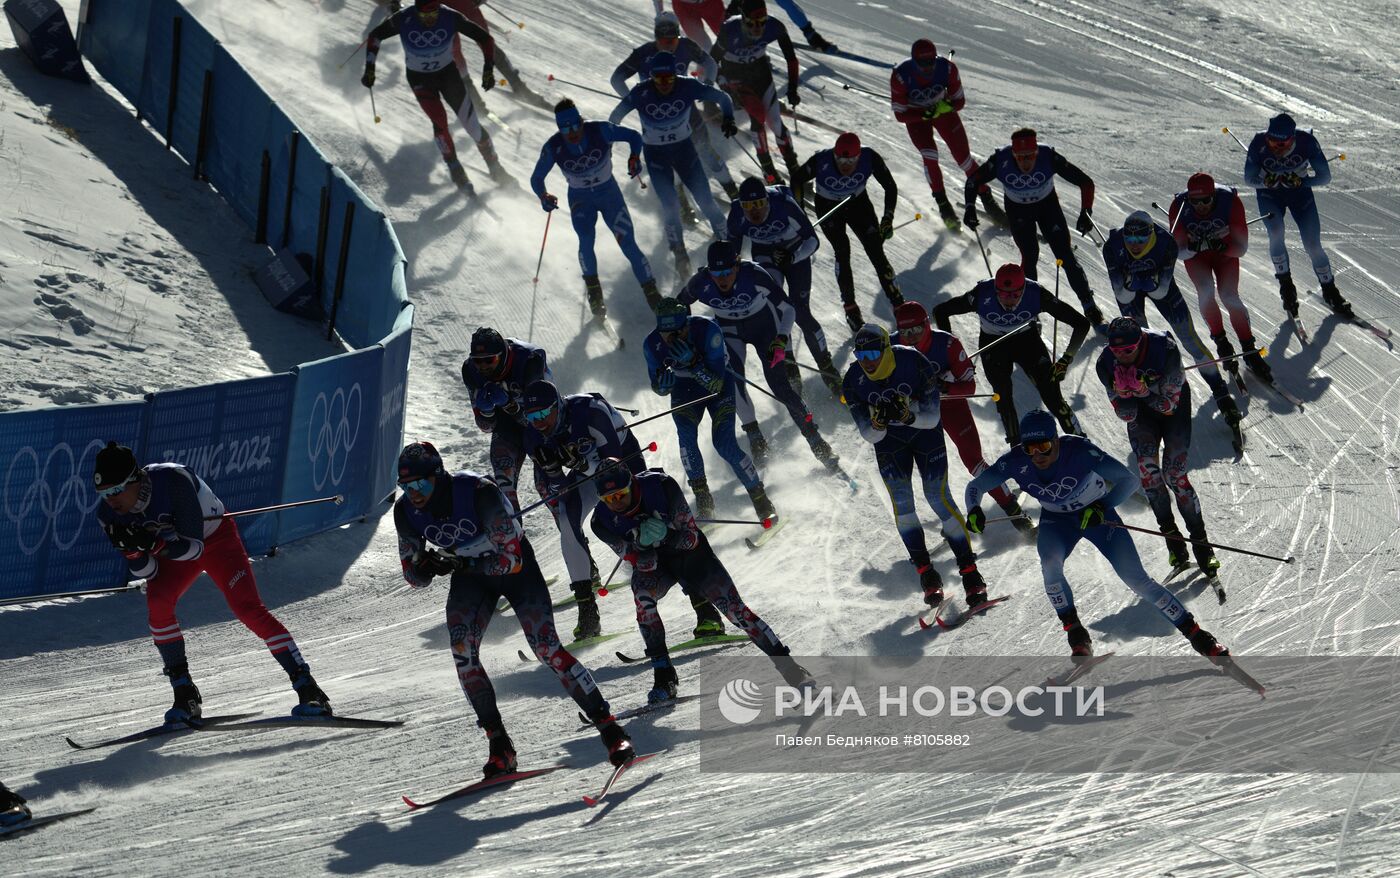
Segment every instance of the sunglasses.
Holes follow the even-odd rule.
[[[407,492],[413,492],[421,494],[428,494],[432,489],[432,482],[431,477],[426,477],[404,482],[399,482],[399,487]]]
[[[600,499],[607,505],[615,505],[626,501],[630,495],[631,487],[627,487],[600,495]]]
[[[131,484],[137,480],[137,476],[134,474],[122,483],[104,488],[97,489],[96,492],[100,498],[108,498],[113,497],[121,493]]]
[[[747,211],[761,208],[766,206],[768,202],[767,196],[760,199],[740,201],[741,208]]]
[[[545,409],[524,413],[523,416],[526,421],[530,423],[536,423],[541,422],[554,413],[555,407],[551,406]]]
[[[751,30],[757,30],[765,27],[768,20],[767,14],[759,17],[745,17],[744,22],[746,27]]]
[[[1206,196],[1193,196],[1188,198],[1188,202],[1193,205],[1207,205],[1213,202],[1215,198],[1214,195],[1208,195]]]
[[[922,337],[924,330],[924,326],[913,326],[899,329],[898,333],[901,338],[917,339]]]
[[[737,269],[736,267],[732,267],[725,269],[709,269],[709,274],[714,278],[725,278],[734,275]]]
[[[1147,244],[1151,238],[1151,232],[1147,234],[1123,234],[1123,241],[1127,244],[1137,246]]]
[[[873,362],[878,360],[883,354],[883,350],[877,349],[872,350],[858,350],[854,351],[854,355],[857,360],[864,362]]]
[[[561,133],[568,135],[577,133],[581,131],[582,123],[568,124],[562,124],[558,126]]]
[[[1136,352],[1139,346],[1139,342],[1135,342],[1130,344],[1112,345],[1108,346],[1110,351],[1117,356],[1123,356],[1130,355]]]
[[[492,369],[498,365],[502,357],[496,353],[490,355],[472,356],[471,359],[476,368],[481,369]]]
[[[659,85],[663,85],[673,83],[677,75],[673,72],[661,71],[653,74],[652,77],[653,82]]]
[[[1028,454],[1034,456],[1044,456],[1049,454],[1053,448],[1054,443],[1053,440],[1043,440],[1023,443],[1022,448]]]

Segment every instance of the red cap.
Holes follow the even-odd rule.
[[[995,275],[995,287],[998,293],[1022,291],[1025,284],[1025,275],[1021,266],[1016,263],[1006,263],[999,268]]]
[[[857,134],[848,131],[840,134],[835,143],[834,152],[835,156],[841,158],[855,158],[859,156],[861,149],[861,142]]]
[[[927,324],[929,318],[924,306],[917,302],[909,300],[904,302],[895,308],[895,313],[897,324],[897,329],[901,330]]]
[[[1212,197],[1215,193],[1215,182],[1211,176],[1204,172],[1197,172],[1189,178],[1187,191],[1189,197]]]
[[[1037,149],[1038,145],[1036,136],[1034,132],[1029,132],[1023,133],[1019,131],[1013,134],[1011,144],[1013,152],[1029,152]]]
[[[912,58],[917,62],[924,63],[928,63],[934,61],[937,57],[937,52],[935,44],[930,40],[926,38],[922,38],[915,41],[912,46],[911,51]]]

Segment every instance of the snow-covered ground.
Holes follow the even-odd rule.
[[[123,596],[0,613],[0,775],[46,811],[100,804],[95,814],[5,845],[5,871],[24,875],[337,872],[622,875],[912,876],[917,875],[1394,875],[1400,784],[1393,775],[729,775],[700,772],[693,711],[630,726],[640,749],[675,748],[629,781],[603,820],[578,802],[602,770],[565,772],[483,799],[406,818],[398,795],[445,790],[476,775],[485,746],[457,687],[442,625],[443,587],[409,593],[398,576],[390,520],[383,518],[292,545],[256,567],[263,596],[294,633],[341,713],[406,718],[401,731],[192,736],[88,754],[70,752],[60,736],[93,739],[150,725],[169,701],[138,598]],[[1100,225],[1172,194],[1200,167],[1236,184],[1243,158],[1220,127],[1251,133],[1284,107],[1346,158],[1319,199],[1339,285],[1360,312],[1396,326],[1398,65],[1387,48],[1400,33],[1395,6],[1382,2],[1219,3],[999,0],[870,3],[806,0],[820,31],[848,50],[895,62],[918,35],[954,50],[970,97],[964,119],[979,156],[1028,123],[1097,179]],[[418,310],[407,433],[437,442],[454,465],[486,469],[486,445],[471,423],[457,371],[471,330],[484,322],[545,345],[564,390],[600,390],[617,403],[659,412],[636,349],[651,320],[621,255],[604,239],[598,246],[611,310],[629,348],[619,353],[585,323],[571,228],[555,223],[535,300],[530,283],[545,218],[529,192],[495,189],[463,134],[457,144],[486,200],[471,205],[452,191],[392,46],[381,55],[376,126],[354,62],[336,67],[382,13],[370,0],[315,5],[299,0],[200,1],[193,9],[362,188],[389,210],[411,264],[409,287]],[[1218,608],[1198,584],[1180,588],[1202,620],[1240,655],[1394,654],[1400,635],[1397,583],[1400,359],[1368,333],[1328,318],[1315,295],[1303,302],[1315,339],[1303,349],[1280,318],[1263,232],[1256,229],[1244,265],[1244,296],[1280,381],[1308,402],[1303,414],[1260,392],[1246,403],[1250,449],[1234,464],[1220,416],[1207,404],[1196,417],[1192,471],[1214,536],[1299,559],[1294,566],[1222,555],[1232,600]],[[734,533],[716,541],[748,601],[802,655],[1063,655],[1063,636],[1044,602],[1033,549],[1002,533],[984,540],[983,573],[1018,599],[956,634],[930,638],[912,624],[919,602],[867,448],[814,380],[807,383],[817,418],[863,487],[855,497],[823,475],[777,408],[758,400],[765,424],[788,455],[764,472],[774,500],[793,523],[761,554],[747,554]],[[603,88],[614,63],[650,33],[648,1],[506,3],[527,25],[502,43],[544,94],[548,73]],[[524,765],[601,763],[602,751],[548,672],[515,659],[523,640],[509,615],[492,624],[485,656]],[[193,666],[210,712],[286,710],[291,698],[280,670],[205,585],[180,605]],[[882,91],[887,74],[856,62],[807,55],[803,110],[854,129],[886,156],[902,188],[901,218],[932,209],[911,147],[885,102],[840,89],[836,78]],[[1187,647],[1131,599],[1098,556],[1083,548],[1069,562],[1078,604],[1101,646],[1135,654],[1182,654]],[[928,304],[968,288],[985,273],[973,240],[922,222],[899,231],[889,251],[906,293]],[[6,311],[14,294],[12,238],[45,223],[95,251],[117,251],[120,237],[90,227],[91,191],[4,205]],[[170,336],[114,361],[133,371],[162,356],[174,384],[213,380],[248,340]],[[495,137],[505,165],[524,181],[553,122],[496,90],[486,101],[506,125]],[[1121,457],[1128,445],[1086,363],[1073,367],[1068,383],[1090,436]],[[141,255],[245,237],[226,228],[189,226],[148,205]],[[66,347],[42,359],[44,381],[89,386],[98,399],[135,391],[89,375],[91,360]],[[638,702],[650,675],[613,661],[607,647],[583,654],[616,706]],[[624,188],[662,283],[672,278],[654,203],[632,183]],[[16,110],[43,123],[12,52],[0,53],[7,151]],[[817,313],[849,358],[828,251],[817,254]],[[146,326],[206,312],[208,294],[195,303],[148,298]],[[710,472],[723,513],[743,514],[747,501],[718,459]],[[548,573],[563,572],[547,517],[527,521]],[[229,306],[250,336],[274,332],[286,317]],[[633,611],[625,594],[601,601],[605,629],[627,630]],[[660,463],[679,473],[675,437],[664,419],[642,436],[661,443]],[[64,270],[103,279],[96,256],[65,251]],[[1081,240],[1082,259],[1101,298],[1107,285],[1096,253]],[[172,255],[155,278],[172,286],[195,282]],[[662,608],[676,630],[689,626],[690,611],[676,594]],[[977,411],[989,455],[1000,432],[990,406]],[[1009,236],[984,230],[995,261],[1013,258]],[[93,148],[92,177],[131,157]],[[610,100],[572,91],[588,116],[606,116]],[[799,154],[828,144],[830,133],[802,127]],[[203,265],[230,302],[235,273]],[[17,274],[26,309],[39,269]],[[1160,545],[1141,540],[1149,564],[1165,568]],[[96,122],[135,124],[100,106]],[[861,256],[855,258],[863,290],[874,279]],[[1299,286],[1309,273],[1292,236]],[[1125,510],[1134,523],[1152,523],[1141,505]],[[230,357],[189,357],[218,345]],[[612,643],[640,649],[635,632]]]

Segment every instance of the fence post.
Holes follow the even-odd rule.
[[[265,244],[267,239],[268,204],[270,185],[271,160],[268,151],[262,150],[259,190],[259,196],[255,232],[255,243]]]
[[[338,306],[342,298],[355,209],[355,204],[353,200],[349,200],[346,205],[343,223],[342,238],[337,268],[337,275],[335,281],[333,298],[328,329],[326,337],[328,341],[332,339],[334,335]]]
[[[196,150],[194,160],[194,176],[196,180],[208,180],[203,171],[204,160],[207,143],[210,104],[213,79],[212,70],[205,70],[203,81],[199,128]]]
[[[172,20],[172,36],[170,81],[169,86],[167,116],[165,131],[166,149],[170,150],[173,145],[173,128],[177,103],[181,51],[182,25],[183,17],[175,16]]]
[[[321,189],[317,239],[313,271],[314,283],[318,298],[322,295],[324,286],[325,259],[328,231],[330,200],[329,187],[323,185]]]
[[[292,229],[291,222],[299,143],[301,138],[300,131],[292,130],[290,137],[288,174],[285,197],[282,238],[282,248],[288,247]]]

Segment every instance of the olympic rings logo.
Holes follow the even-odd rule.
[[[940,84],[936,84],[926,88],[911,88],[908,93],[910,102],[916,105],[930,105],[937,102],[946,92],[946,87]]]
[[[561,167],[566,171],[581,172],[591,170],[603,161],[604,150],[600,148],[595,148],[576,158],[566,158],[560,161]]]
[[[873,405],[883,402],[895,402],[901,398],[910,399],[913,395],[913,387],[907,383],[883,387],[875,386],[866,392],[866,399],[868,403]]]
[[[779,239],[788,228],[788,221],[784,218],[777,220],[771,220],[760,225],[751,225],[748,234],[756,240],[765,243],[770,243]]]
[[[37,451],[31,446],[22,447],[12,459],[5,480],[3,505],[6,518],[15,524],[17,540],[22,553],[28,557],[39,550],[52,527],[55,548],[66,551],[77,542],[83,525],[100,500],[91,489],[87,474],[92,467],[88,462],[104,444],[98,440],[91,440],[75,458],[74,449],[64,441],[52,447],[41,467]],[[72,535],[59,533],[59,517],[71,506],[78,513]],[[42,521],[32,543],[26,540],[27,522]],[[23,474],[29,471],[31,465],[33,474],[29,483],[22,488]]]
[[[1024,310],[1012,312],[1005,312],[993,311],[980,315],[984,321],[995,326],[1008,327],[1014,326],[1031,321],[1035,317],[1031,312]]]
[[[1186,228],[1189,237],[1214,237],[1228,228],[1228,223],[1217,217],[1212,216],[1203,220],[1186,219]]]
[[[644,112],[654,118],[666,120],[672,119],[687,111],[689,102],[681,100],[666,102],[650,102],[645,105]]]
[[[478,532],[475,522],[468,518],[464,518],[454,522],[440,523],[433,523],[425,529],[424,536],[427,540],[437,545],[447,548],[452,547],[465,540],[475,537]]]
[[[412,30],[405,33],[404,37],[415,48],[421,49],[436,48],[444,44],[450,36],[449,32],[444,29],[429,30]]]
[[[342,388],[337,388],[328,399],[324,392],[318,394],[313,404],[308,422],[307,443],[314,487],[320,491],[328,480],[337,487],[341,483],[352,450],[358,437],[362,411],[362,393],[358,382],[353,385],[348,393]],[[353,410],[353,427],[351,422]]]
[[[715,310],[742,310],[748,308],[756,298],[750,293],[738,293],[724,298],[713,298],[705,303]]]
[[[821,181],[821,186],[831,191],[842,192],[857,190],[864,187],[867,176],[862,173],[854,173],[848,176],[834,175],[824,177]]]
[[[1066,477],[1060,481],[1044,485],[1032,485],[1033,493],[1038,493],[1053,501],[1058,501],[1072,496],[1079,489],[1079,483],[1077,479],[1070,477]]]
[[[1046,182],[1047,177],[1042,171],[1035,171],[1028,174],[1009,172],[1002,176],[1003,183],[1013,188],[1024,189],[1039,187]]]

